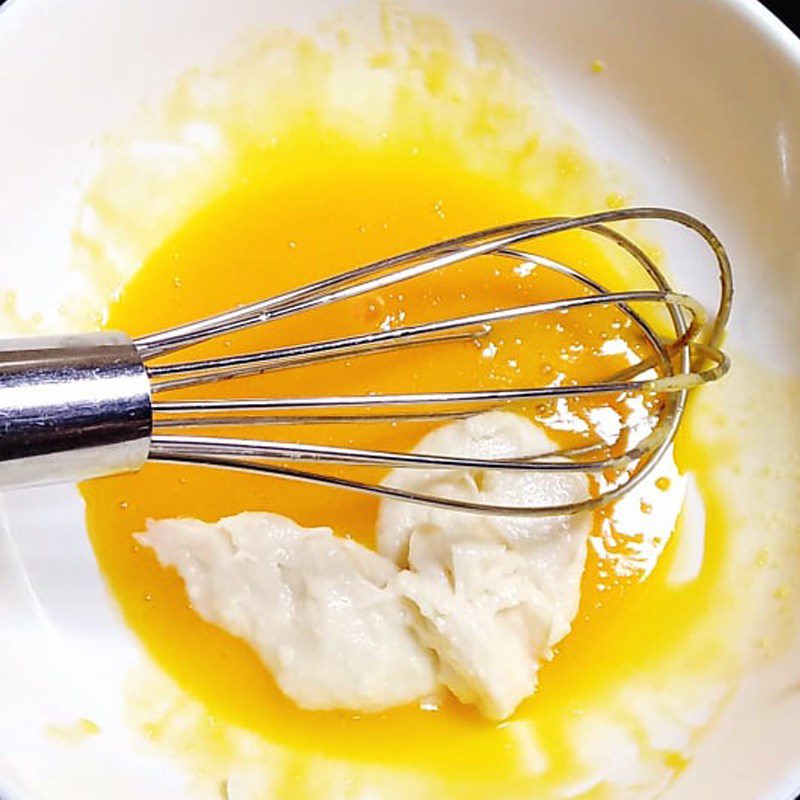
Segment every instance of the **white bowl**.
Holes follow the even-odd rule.
[[[683,208],[708,221],[728,245],[735,265],[738,295],[731,333],[732,344],[791,374],[800,373],[800,345],[796,316],[800,301],[800,42],[754,0],[603,0],[429,0],[418,4],[464,31],[488,30],[508,41],[530,59],[568,115],[591,135],[592,152],[620,163],[639,181],[638,201]],[[122,125],[143,100],[158,100],[175,77],[195,66],[211,63],[223,47],[254,27],[283,23],[303,28],[332,7],[326,0],[139,0],[135,3],[104,0],[13,0],[0,10],[0,108],[4,109],[0,137],[0,284],[43,288],[57,298],[82,181],[92,168],[97,137]],[[79,519],[74,490],[51,494],[53,523],[43,530],[32,510],[37,494],[15,493],[5,497],[0,542],[0,796],[10,800],[27,796],[172,797],[180,795],[181,779],[169,766],[131,747],[119,694],[119,677],[139,651],[110,606],[80,524],[59,525],[59,519]],[[800,790],[800,749],[796,735],[800,704],[800,631],[794,630],[794,645],[776,661],[749,676],[698,749],[694,762],[668,791],[668,798],[726,797],[730,800],[787,800]],[[87,709],[104,720],[104,740],[76,754],[48,750],[40,734],[49,719],[87,714]],[[595,58],[608,65],[602,81],[595,80],[586,66]]]

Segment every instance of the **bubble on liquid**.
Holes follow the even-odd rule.
[[[513,269],[514,273],[523,278],[527,277],[533,272],[535,268],[535,264],[525,261],[516,265]]]

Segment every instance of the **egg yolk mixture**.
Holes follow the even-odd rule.
[[[713,497],[704,491],[706,530],[701,568],[681,583],[670,579],[676,547],[672,518],[659,519],[660,504],[682,480],[674,468],[660,467],[631,524],[621,524],[612,506],[594,514],[580,607],[570,632],[541,670],[539,688],[507,722],[492,723],[447,695],[436,707],[404,707],[373,715],[341,711],[303,711],[283,696],[248,645],[203,620],[191,609],[182,580],[134,538],[151,518],[191,517],[212,521],[248,510],[284,514],[303,526],[330,526],[338,533],[373,547],[378,502],[374,497],[311,484],[195,466],[148,464],[138,473],[84,483],[87,525],[97,560],[127,623],[163,670],[219,720],[244,728],[293,752],[414,770],[447,782],[446,796],[485,796],[486,786],[502,786],[506,796],[559,785],[574,774],[579,757],[567,731],[574,720],[679,648],[694,619],[705,615],[725,547],[726,522]],[[576,210],[590,193],[580,194],[590,166],[568,146],[537,167],[535,135],[511,145],[506,136],[519,122],[503,107],[479,103],[459,133],[457,116],[414,115],[414,101],[402,94],[402,121],[383,135],[353,136],[348,119],[303,112],[275,139],[238,135],[232,122],[225,135],[237,143],[228,179],[156,248],[112,300],[103,325],[138,336],[267,297],[359,265],[477,229]],[[596,306],[565,314],[548,314],[503,322],[470,339],[268,373],[180,392],[181,398],[288,397],[558,385],[601,381],[651,352],[639,332],[616,307]],[[391,328],[498,308],[585,294],[570,278],[511,259],[493,257],[447,268],[422,278],[197,346],[179,358],[224,355]],[[657,399],[628,392],[619,396],[510,405],[536,422],[562,447],[594,441],[609,410],[624,425],[637,410],[655,411]],[[210,433],[408,451],[435,426],[429,422],[355,424],[212,429]],[[611,289],[630,288],[630,266],[589,233],[538,239],[530,250],[578,268]],[[445,55],[420,48],[425,92],[435,97],[451,92],[448,75],[457,73]],[[520,756],[522,730],[534,738],[544,766],[533,767]],[[386,470],[326,468],[329,472],[376,482]],[[670,772],[684,764],[681,752],[668,749],[659,756]],[[699,457],[686,436],[679,443],[677,463]],[[513,153],[498,169],[489,144]],[[471,138],[484,144],[467,159],[462,142]],[[384,69],[390,57],[377,53],[368,69]],[[319,65],[319,56],[301,47],[303,58]],[[698,663],[709,655],[696,650],[686,662]],[[456,108],[467,101],[446,95]]]
[[[197,216],[157,251],[125,288],[109,313],[107,327],[142,334],[278,293],[349,267],[474,229],[541,215],[535,199],[507,184],[468,173],[439,152],[427,158],[403,151],[366,154],[342,141],[300,132],[267,167],[256,159],[243,165],[241,183]],[[174,677],[221,715],[279,742],[339,754],[457,769],[466,761],[475,774],[501,774],[509,769],[505,734],[453,700],[434,712],[409,707],[374,716],[300,710],[282,696],[248,646],[203,621],[190,609],[181,580],[132,539],[149,518],[191,516],[210,521],[245,510],[268,510],[286,515],[306,526],[326,526],[371,545],[378,501],[363,495],[265,477],[193,467],[152,464],[137,474],[91,482],[82,487],[96,556],[129,622],[153,655]],[[615,308],[599,308],[579,314],[549,315],[497,325],[488,336],[381,356],[276,372],[223,384],[212,392],[221,397],[293,396],[546,385],[557,379],[585,382],[601,379],[628,365],[618,348],[602,348],[605,342],[622,340],[641,355],[647,351]],[[694,613],[703,593],[700,586],[670,592],[661,582],[658,568],[644,582],[639,574],[615,575],[610,561],[591,557],[583,582],[581,611],[572,632],[542,672],[540,690],[519,712],[555,732],[566,705],[579,706],[582,698],[670,646],[670,635],[679,635],[681,615]],[[231,353],[464,314],[472,311],[581,294],[570,279],[498,259],[444,270],[438,274],[304,316],[248,331],[195,351]],[[400,450],[409,450],[431,424],[409,423],[392,427],[356,424],[296,429],[244,430],[245,434]],[[571,236],[537,242],[537,252],[567,263],[589,266],[595,279],[614,284],[614,269],[588,237]],[[526,410],[542,422],[561,412],[591,422],[591,409],[608,401],[575,400],[559,412],[551,402]],[[625,549],[630,536],[603,528],[610,515],[596,514],[594,536]],[[556,428],[549,433],[577,443],[588,434]],[[210,396],[209,387],[199,387],[185,396]],[[364,470],[363,476],[378,480],[384,473]],[[647,633],[658,626],[659,638]]]

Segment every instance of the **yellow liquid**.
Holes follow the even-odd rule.
[[[538,200],[518,187],[511,176],[487,177],[467,170],[444,144],[420,153],[402,142],[367,149],[311,125],[296,132],[266,158],[256,150],[241,157],[238,182],[155,251],[111,306],[106,324],[136,336],[280,292],[334,272],[462,232],[549,213],[559,197]],[[151,464],[138,474],[84,483],[88,526],[97,560],[125,617],[159,664],[218,718],[243,726],[293,750],[431,771],[456,783],[500,782],[507,788],[524,779],[506,726],[489,723],[451,698],[437,711],[403,708],[376,715],[303,711],[283,697],[249,646],[201,620],[189,606],[181,580],[132,539],[148,518],[190,516],[209,520],[251,509],[284,513],[306,526],[329,525],[338,533],[372,544],[377,501],[367,496],[264,477],[204,468]],[[552,779],[568,774],[573,757],[564,739],[564,723],[679,644],[691,621],[702,613],[724,544],[725,527],[712,498],[707,498],[710,518],[703,571],[696,581],[674,589],[663,580],[671,555],[669,544],[649,577],[616,575],[590,551],[575,629],[559,646],[556,658],[542,668],[539,691],[519,709],[514,719],[531,720],[550,761]],[[626,362],[597,353],[604,338],[623,335],[640,352],[644,351],[615,310],[598,308],[589,315],[548,316],[502,324],[484,339],[275,373],[193,391],[194,396],[287,396],[546,384],[560,371],[583,382],[609,374]],[[524,277],[514,271],[514,262],[493,261],[461,267],[319,312],[238,334],[194,353],[230,353],[378,328],[387,317],[401,324],[578,293],[571,282],[539,270]],[[311,430],[261,429],[258,435],[403,450],[412,446],[430,425],[414,424],[399,426],[320,426]],[[571,235],[537,243],[536,251],[590,271],[596,279],[613,284],[617,273],[591,238]],[[535,417],[551,412],[552,407],[523,409]],[[590,403],[577,400],[571,409],[584,415]],[[596,515],[595,536],[601,536],[603,514]],[[497,347],[492,358],[484,352],[489,341]]]

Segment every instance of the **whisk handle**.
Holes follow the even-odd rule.
[[[76,480],[135,470],[142,466],[148,455],[152,425],[150,386],[147,372],[135,346],[123,333],[102,332],[65,336],[16,338],[0,340],[0,489]]]

